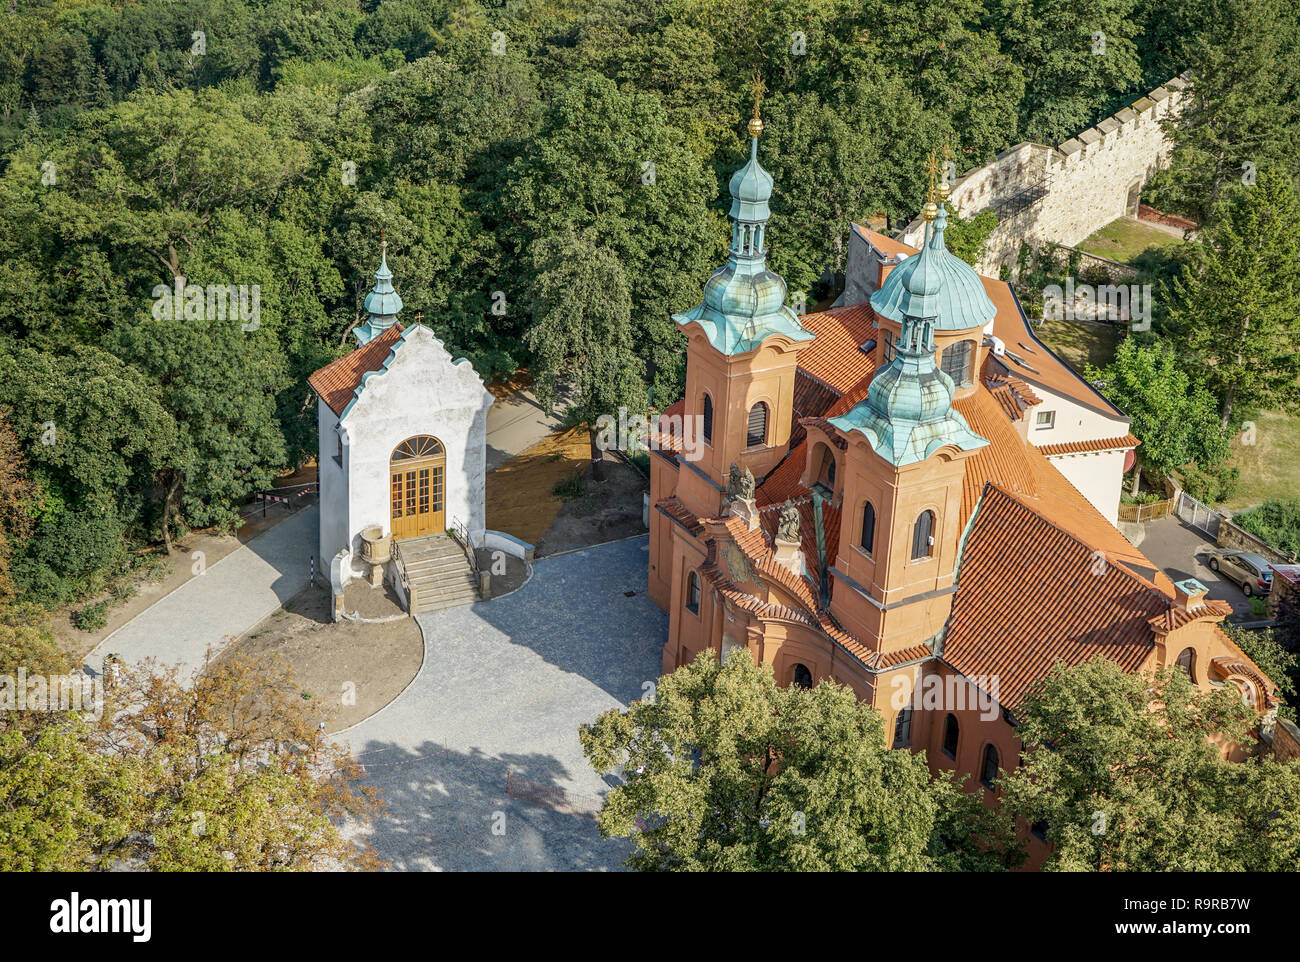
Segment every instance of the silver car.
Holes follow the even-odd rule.
[[[1248,597],[1255,595],[1268,595],[1271,590],[1273,574],[1271,563],[1261,555],[1247,551],[1228,550],[1213,553],[1208,560],[1209,568],[1239,585],[1244,594]]]

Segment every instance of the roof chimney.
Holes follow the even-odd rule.
[[[1189,578],[1175,583],[1175,601],[1178,607],[1184,611],[1191,612],[1204,606],[1204,600],[1208,590],[1206,586],[1195,578]]]

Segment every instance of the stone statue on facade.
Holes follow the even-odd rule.
[[[799,511],[792,500],[786,500],[780,511],[776,539],[783,542],[799,544],[801,540],[800,530],[801,526],[801,516]]]
[[[755,491],[755,480],[751,472],[747,467],[742,471],[736,463],[732,462],[730,468],[727,486],[727,495],[729,499],[749,501],[753,500]]]

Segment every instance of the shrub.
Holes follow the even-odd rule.
[[[1270,500],[1259,506],[1234,516],[1233,521],[1247,531],[1287,554],[1294,555],[1300,554],[1300,499]]]
[[[561,481],[554,487],[552,493],[566,501],[581,497],[585,492],[585,487],[582,469],[576,469],[572,474]]]
[[[108,607],[108,601],[103,601],[84,606],[72,614],[71,619],[75,627],[83,631],[95,631],[103,628],[107,623],[106,615]]]
[[[1207,469],[1193,465],[1183,470],[1183,487],[1190,496],[1206,504],[1213,504],[1231,499],[1236,489],[1240,475],[1239,468],[1222,465]]]

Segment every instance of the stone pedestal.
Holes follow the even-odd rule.
[[[371,586],[376,588],[382,587],[384,580],[384,564],[371,564],[369,576],[369,582]]]
[[[747,530],[752,531],[757,529],[760,524],[760,516],[754,499],[733,498],[728,505],[728,514],[740,518],[746,522]]]
[[[804,560],[800,543],[784,541],[779,539],[775,541],[774,561],[798,576],[802,576],[804,567]]]

